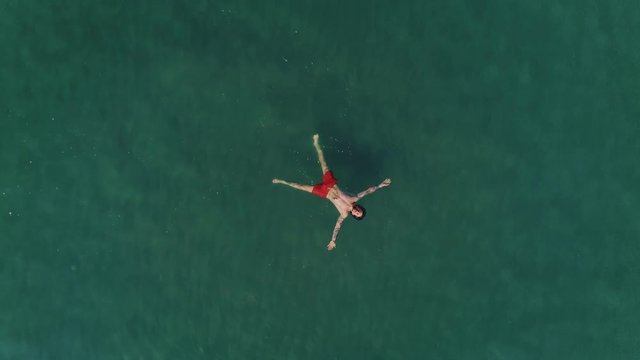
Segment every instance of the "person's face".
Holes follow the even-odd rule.
[[[357,217],[361,217],[363,214],[361,210],[357,208],[353,208],[351,211],[351,213],[352,215]]]

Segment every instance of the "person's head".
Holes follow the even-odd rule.
[[[365,217],[366,213],[366,212],[365,208],[358,204],[354,204],[351,211],[351,215],[357,220],[361,220]]]

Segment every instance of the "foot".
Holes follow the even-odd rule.
[[[319,139],[319,135],[318,134],[314,134],[313,136],[313,140],[314,144],[317,144]]]
[[[281,184],[285,182],[279,179],[273,179],[272,182],[274,184]]]

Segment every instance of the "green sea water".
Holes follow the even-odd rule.
[[[634,0],[472,1],[210,1],[204,0],[0,1],[0,359],[499,359],[638,359],[640,355],[640,169],[640,3]],[[271,182],[274,177],[311,185],[322,178],[310,137],[319,132],[326,159],[344,190],[355,193],[390,177],[394,183],[361,201],[368,213],[365,221],[346,220],[333,252],[325,250],[338,214],[329,202]]]

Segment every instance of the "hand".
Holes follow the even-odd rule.
[[[314,144],[317,144],[318,142],[319,136],[318,134],[314,134],[313,136],[313,140]]]
[[[327,248],[329,251],[333,250],[336,246],[335,241],[331,241],[328,245]]]
[[[388,178],[384,180],[380,186],[381,187],[385,187],[390,185],[391,183],[391,179]]]

